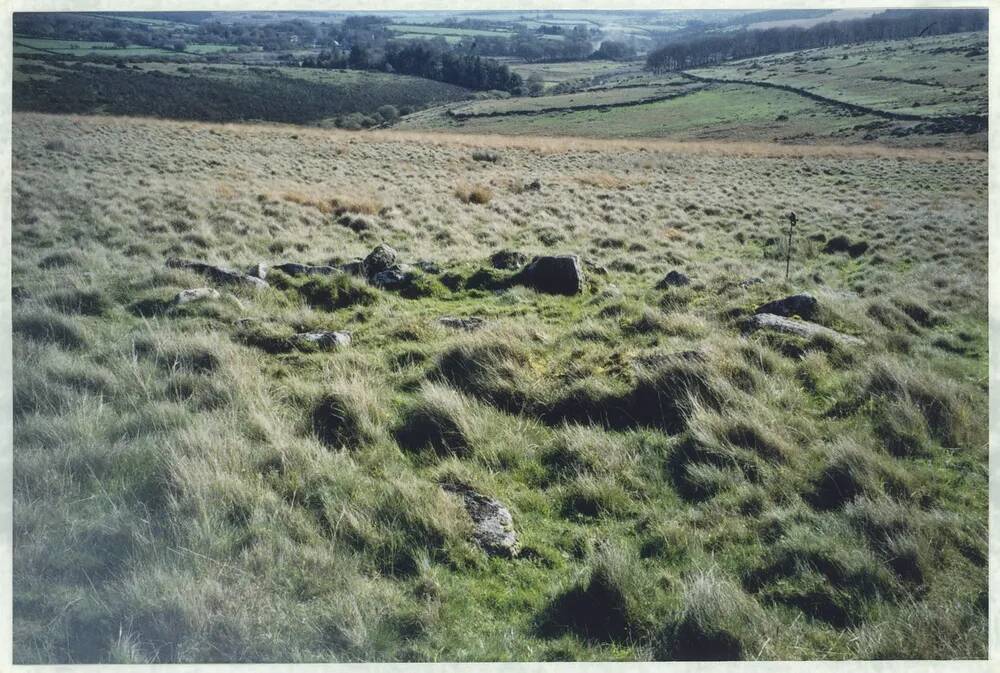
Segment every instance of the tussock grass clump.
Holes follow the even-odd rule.
[[[918,408],[923,415],[929,432],[936,439],[946,446],[972,446],[984,441],[985,426],[976,422],[976,415],[967,397],[955,382],[943,380],[926,370],[918,370],[910,366],[903,366],[888,360],[881,360],[873,366],[865,390],[865,397],[908,400]]]
[[[593,518],[606,515],[617,516],[635,511],[635,503],[626,491],[608,475],[597,475],[581,474],[565,485],[561,496],[563,516]]]
[[[881,457],[872,450],[856,445],[848,437],[835,442],[828,450],[822,470],[811,481],[809,491],[803,495],[805,500],[816,509],[825,511],[840,508],[858,496],[875,497],[887,491],[893,495],[907,494],[909,490],[908,475],[888,459]]]
[[[83,348],[89,343],[83,332],[74,322],[58,315],[42,311],[14,316],[12,326],[13,332],[34,341],[54,344],[66,349],[75,350]]]
[[[99,316],[110,310],[112,302],[101,290],[88,290],[70,289],[55,292],[48,295],[44,300],[46,304],[61,312],[69,314],[78,314],[90,316]]]
[[[346,274],[336,274],[328,276],[313,276],[302,279],[292,277],[275,270],[268,274],[268,282],[280,289],[294,289],[312,307],[328,311],[332,311],[353,306],[365,306],[373,304],[378,300],[378,292],[362,282]]]
[[[464,339],[441,354],[430,376],[445,381],[459,390],[509,411],[516,411],[525,405],[529,398],[525,390],[531,379],[529,350],[523,345],[526,336],[519,334],[508,334],[498,331],[472,335]]]
[[[472,452],[468,431],[467,419],[470,413],[470,404],[460,393],[443,386],[425,385],[417,402],[404,412],[402,424],[396,429],[395,436],[398,443],[407,450],[418,451],[429,449],[442,456],[453,454],[461,456],[469,456]]]
[[[929,455],[931,441],[925,417],[919,407],[907,398],[881,399],[873,413],[874,431],[890,454],[899,457],[917,457]]]
[[[795,454],[787,441],[771,427],[765,425],[745,412],[735,411],[720,413],[699,408],[688,422],[688,431],[668,458],[668,467],[676,487],[682,496],[695,500],[706,499],[738,485],[747,478],[752,482],[761,482],[774,473],[773,466],[785,463]]]
[[[38,263],[39,268],[46,269],[55,269],[73,266],[79,267],[84,265],[86,257],[78,250],[66,250],[51,253],[41,259]]]
[[[647,577],[637,560],[622,548],[608,544],[599,547],[589,565],[587,573],[572,587],[556,597],[538,617],[539,632],[547,636],[557,636],[567,633],[573,633],[589,641],[622,643],[640,638],[648,631],[649,624],[643,603],[648,597]]]
[[[363,420],[353,400],[347,395],[331,392],[322,396],[317,403],[311,415],[311,426],[322,443],[331,448],[348,448],[355,447],[369,440],[370,435],[363,426]]]
[[[746,585],[763,598],[795,607],[815,618],[842,628],[863,621],[866,614],[865,606],[885,600],[894,600],[901,592],[901,587],[892,575],[843,524],[836,520],[823,520],[818,525],[793,525],[776,544],[770,547],[762,565],[748,575]]]
[[[757,656],[762,642],[766,639],[770,620],[757,602],[732,581],[725,577],[715,568],[692,575],[684,581],[681,600],[683,605],[659,636],[655,654],[657,659],[690,661],[707,660],[720,661],[745,659]]]
[[[489,203],[493,197],[493,192],[490,187],[483,185],[476,185],[461,183],[455,189],[454,194],[462,203],[484,205]]]
[[[133,348],[137,355],[151,359],[162,369],[170,371],[183,371],[201,374],[215,372],[221,366],[220,345],[217,338],[167,334],[135,338]]]

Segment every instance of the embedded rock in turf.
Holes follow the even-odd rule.
[[[496,269],[509,270],[515,270],[524,266],[528,261],[527,256],[521,252],[505,249],[497,252],[490,256],[490,264]]]
[[[221,296],[219,292],[212,288],[193,288],[179,292],[174,299],[175,305],[180,305],[207,299],[217,299]]]
[[[768,313],[758,313],[749,319],[745,331],[750,332],[762,329],[790,334],[807,338],[818,336],[825,336],[843,343],[853,345],[864,345],[863,341],[859,338],[836,331],[818,324],[802,320],[795,320]]]
[[[518,543],[510,512],[505,505],[497,500],[479,493],[462,484],[445,484],[441,487],[448,492],[462,497],[465,508],[473,522],[474,530],[473,536],[477,544],[490,554],[512,557],[518,555]]]
[[[269,287],[267,282],[261,279],[235,270],[208,264],[203,262],[173,258],[169,258],[166,262],[167,268],[177,268],[188,269],[204,275],[217,283],[232,284],[241,284],[259,288]]]
[[[486,322],[484,318],[473,316],[471,317],[440,317],[438,321],[442,326],[469,331],[473,331],[482,327]]]
[[[343,272],[342,270],[332,266],[317,266],[298,263],[284,263],[270,267],[279,270],[286,274],[291,276],[310,275],[330,275]]]
[[[818,301],[811,295],[803,293],[790,296],[761,305],[754,312],[758,314],[764,313],[787,317],[795,315],[805,318],[811,318],[815,315],[818,308]]]
[[[307,346],[313,344],[321,350],[331,350],[351,344],[351,337],[350,333],[333,331],[321,331],[295,334],[292,338],[292,342],[297,346]]]
[[[513,283],[527,286],[539,292],[553,294],[574,295],[582,292],[584,279],[579,257],[575,255],[561,255],[557,256],[538,256],[512,279]]]

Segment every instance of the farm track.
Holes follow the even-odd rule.
[[[923,122],[943,126],[945,130],[971,133],[986,130],[988,121],[985,115],[967,115],[937,116],[900,113],[868,107],[827,97],[799,88],[788,85],[739,79],[709,78],[681,71],[679,75],[696,82],[722,84],[733,84],[780,90],[799,95],[818,102],[839,108],[858,115],[866,114],[896,121],[904,121]]]

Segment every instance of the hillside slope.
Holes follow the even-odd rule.
[[[14,463],[14,642],[17,663],[426,660],[982,658],[987,644],[987,167],[983,156],[931,152],[485,138],[17,114],[13,131]],[[378,243],[390,244],[415,270],[390,290],[345,273],[299,277],[271,270],[262,289],[166,262],[175,257],[246,269],[260,262],[340,265],[369,254]],[[527,257],[560,252],[582,257],[583,292],[567,296],[538,292],[516,282]],[[856,339],[749,330],[762,303],[805,292],[790,314]],[[495,511],[468,488],[508,508],[518,554],[489,553],[468,512]],[[296,334],[348,330],[352,342],[325,352]],[[784,249],[788,210],[798,214],[787,281]],[[200,287],[218,291],[202,300],[177,305],[177,293]],[[671,269],[690,277],[689,284],[659,284]],[[443,325],[440,317],[483,319]]]

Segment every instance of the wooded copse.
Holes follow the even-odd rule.
[[[986,30],[988,26],[988,11],[979,9],[933,10],[890,10],[865,19],[822,23],[809,28],[792,27],[761,30],[747,30],[706,36],[664,46],[650,53],[647,58],[647,68],[659,71],[679,70],[777,53],[871,41],[898,39],[923,35],[933,35]]]
[[[305,59],[302,63],[303,67],[368,69],[411,75],[443,82],[475,90],[499,90],[514,93],[521,93],[524,83],[520,76],[511,72],[507,66],[494,60],[474,55],[441,49],[428,41],[414,41],[410,43],[388,42],[382,56],[373,56],[369,50],[356,46],[345,56],[333,51],[322,52],[318,57]]]

